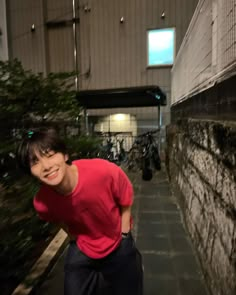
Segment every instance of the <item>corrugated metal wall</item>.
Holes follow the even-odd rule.
[[[170,98],[171,71],[171,67],[147,68],[147,30],[150,29],[170,27],[176,27],[176,53],[179,48],[198,2],[197,0],[128,0],[130,1],[121,0],[117,1],[113,0],[90,0],[83,5],[81,4],[79,12],[80,22],[79,30],[80,58],[80,71],[81,75],[80,82],[80,89],[98,89],[124,87],[146,85],[158,85],[167,93],[167,97]],[[156,120],[157,118],[157,112],[156,108],[132,109],[127,112],[137,114],[139,118],[147,117]],[[165,108],[162,108],[163,122],[164,125],[168,124],[170,115],[169,110],[169,105]],[[101,111],[90,111],[90,115],[98,115]],[[117,112],[127,113],[124,109],[117,110]],[[162,11],[165,12],[165,19],[161,18]],[[115,112],[111,110],[106,110],[106,114]],[[120,23],[120,17],[124,17],[124,22]]]
[[[78,31],[78,40],[79,66],[82,75],[90,70],[91,75],[83,75],[80,82],[81,89],[96,89],[157,84],[169,92],[170,84],[170,68],[147,69],[147,54],[146,33],[147,29],[169,27],[176,27],[176,49],[178,50],[197,3],[197,0],[109,0],[98,0],[80,1],[75,1],[76,14],[80,17],[80,23],[77,27]],[[68,70],[74,69],[74,54],[73,31],[70,23],[47,26],[46,21],[56,22],[73,19],[73,1],[63,0],[20,0],[9,0],[7,3],[10,47],[11,57],[18,57],[27,68],[32,68],[35,72],[47,69],[51,71]],[[31,32],[31,24],[35,24],[35,32]],[[124,23],[120,24],[120,17],[124,16]],[[160,18],[163,11],[165,11],[165,19]],[[88,12],[85,7],[89,8]]]
[[[6,1],[7,7],[8,36],[9,44],[9,52],[10,58],[17,58],[22,61],[23,64],[26,69],[31,69],[36,72],[45,72],[45,50],[44,27],[44,20],[42,6],[42,1],[38,1],[24,0],[20,1],[16,0],[9,0],[11,1]],[[33,33],[31,30],[31,27],[34,23],[36,29]]]
[[[42,72],[46,73],[52,71],[69,71],[74,70],[74,49],[72,23],[68,22],[72,19],[72,14],[73,10],[72,5],[72,1],[60,0],[37,0],[33,1],[29,0],[8,0],[7,5],[8,31],[10,52],[10,58],[17,58],[22,61],[23,64],[26,69],[31,69],[35,72]],[[35,25],[35,31],[31,30],[32,25]],[[51,24],[47,25],[48,21]]]
[[[47,30],[47,43],[48,65],[48,71],[53,72],[67,71],[71,71],[75,70],[74,57],[73,27],[72,19],[73,17],[73,8],[72,1],[58,0],[46,0],[44,8],[45,14],[47,14],[46,18],[46,22],[49,22],[50,24],[46,26]]]
[[[106,0],[90,0],[87,5],[92,9],[88,12],[82,8],[80,10],[80,29],[81,59],[81,74],[85,73],[90,69],[92,74],[86,78],[83,75],[80,85],[82,89],[97,89],[121,87],[157,84],[164,90],[169,92],[170,84],[170,67],[154,68],[147,68],[147,29],[170,27],[176,27],[176,51],[178,50],[194,11],[194,9],[198,1],[190,0],[167,0],[163,1],[145,0],[131,0],[127,1],[123,0],[116,1]],[[161,13],[165,11],[166,18],[162,20]],[[124,23],[120,24],[120,18],[124,16]]]
[[[199,0],[85,0],[20,0],[7,0],[7,7],[10,58],[16,57],[21,60],[25,68],[31,69],[35,72],[68,71],[78,68],[80,72],[79,77],[79,89],[97,89],[151,85],[159,85],[167,94],[170,98],[171,67],[147,68],[147,30],[157,28],[176,27],[176,53],[179,48],[197,4]],[[77,33],[76,40],[77,64],[75,64],[75,37],[73,29],[73,16],[81,21],[76,24]],[[146,113],[150,117],[156,118],[157,111],[152,108],[146,108],[141,111],[141,117]],[[169,106],[162,109],[164,121],[164,125],[169,122]],[[35,24],[35,31],[31,32],[31,24]],[[165,19],[161,18],[161,13],[165,11]],[[120,23],[120,17],[124,17],[124,22]],[[74,10],[75,15],[73,15],[73,2]]]
[[[172,104],[177,103],[181,100],[200,92],[207,88],[211,87],[215,83],[223,80],[234,74],[236,69],[236,2],[233,0],[200,0],[197,8],[189,28],[177,57],[173,68],[172,91]]]

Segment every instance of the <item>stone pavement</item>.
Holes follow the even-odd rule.
[[[156,172],[152,180],[147,182],[141,180],[140,174],[129,174],[135,189],[135,200],[133,208],[133,215],[135,224],[133,232],[137,245],[143,257],[144,271],[144,295],[208,295],[202,276],[200,268],[190,241],[182,223],[179,209],[176,205],[175,198],[172,194],[165,170],[160,172]],[[63,254],[44,282],[36,293],[36,295],[48,295],[52,294],[63,295],[63,261],[64,257]]]

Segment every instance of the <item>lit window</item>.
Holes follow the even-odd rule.
[[[117,121],[124,121],[125,119],[125,114],[115,114],[114,116],[114,120]]]
[[[164,28],[166,29],[162,29],[148,30],[147,34],[148,44],[148,66],[159,66],[172,65],[174,61],[175,47],[175,29],[173,28]]]

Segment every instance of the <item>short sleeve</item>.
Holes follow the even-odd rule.
[[[128,177],[125,173],[120,167],[116,166],[116,170],[114,174],[113,181],[114,192],[116,203],[117,203],[121,206],[131,206],[133,202],[133,197],[134,193],[133,191],[133,187]]]
[[[55,220],[53,220],[48,208],[47,204],[43,200],[43,198],[41,198],[42,193],[40,190],[36,195],[33,200],[33,204],[36,211],[40,219],[41,219],[47,222],[55,222]]]

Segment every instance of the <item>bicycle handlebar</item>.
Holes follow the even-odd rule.
[[[146,132],[137,136],[138,137],[143,137],[147,135],[154,134],[161,131],[160,130],[158,127],[158,129],[149,131]]]

